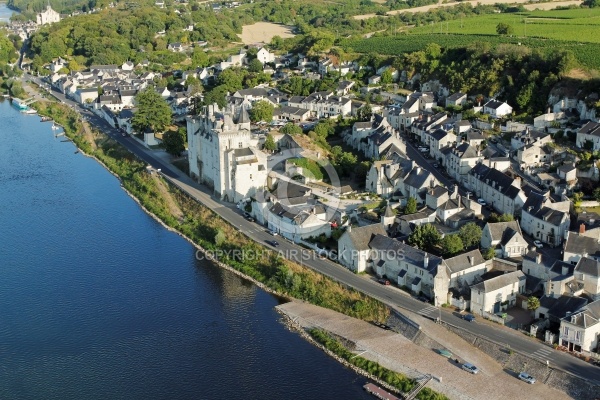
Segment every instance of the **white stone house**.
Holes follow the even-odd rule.
[[[478,315],[495,314],[516,305],[516,299],[518,294],[524,294],[525,288],[526,278],[522,271],[514,271],[476,284],[471,287],[471,312]]]
[[[596,151],[600,150],[600,123],[590,121],[580,128],[577,133],[576,140],[577,147],[581,148],[585,147],[587,142],[592,142],[592,150]]]
[[[355,273],[365,272],[367,268],[367,263],[371,254],[371,249],[368,244],[375,235],[386,235],[385,228],[379,223],[374,224],[361,227],[351,227],[350,225],[338,240],[338,262]]]
[[[526,233],[535,239],[548,244],[553,247],[558,246],[562,243],[565,233],[569,230],[570,220],[569,210],[570,206],[570,201],[554,203],[549,200],[546,196],[535,192],[531,192],[522,210],[521,217],[521,229]]]
[[[435,159],[439,160],[443,159],[442,149],[456,144],[457,136],[452,132],[448,131],[439,128],[434,131],[428,134],[429,138],[428,142],[430,146],[430,156]]]
[[[519,213],[526,199],[526,195],[521,188],[521,181],[519,177],[512,178],[500,171],[479,163],[468,173],[466,186],[478,197],[482,199],[499,213],[515,215]]]
[[[256,56],[259,61],[264,65],[264,64],[274,62],[275,58],[274,54],[269,52],[266,48],[262,47],[258,50],[258,51]]]
[[[384,235],[374,235],[369,244],[371,250],[370,263],[378,276],[384,276],[392,280],[402,287],[408,287],[414,294],[421,294],[435,301],[436,306],[446,302],[448,290],[449,279],[447,267],[444,263],[443,259]]]
[[[594,300],[600,300],[600,261],[584,255],[578,262],[575,268],[574,273],[575,279],[583,285],[583,291]]]
[[[569,231],[565,232],[565,241],[563,253],[563,261],[576,265],[582,257],[588,257],[600,260],[600,228],[594,229],[578,233]]]
[[[471,286],[475,280],[479,280],[483,274],[487,272],[488,267],[479,250],[476,249],[466,253],[464,253],[454,257],[445,259],[444,262],[448,268],[450,281],[449,283],[449,287],[459,289],[465,286]]]
[[[331,222],[329,218],[330,214],[326,211],[324,207],[319,205],[306,208],[284,206],[281,202],[277,202],[264,211],[264,219],[269,229],[296,243],[311,237],[316,237],[322,234],[328,237],[331,236]]]
[[[560,328],[560,345],[565,347],[570,351],[586,354],[595,353],[600,353],[600,300],[588,304],[582,309],[561,319]]]
[[[43,25],[55,23],[60,21],[60,14],[52,9],[50,5],[51,4],[48,4],[45,11],[41,12],[36,15],[36,21],[37,25]]]
[[[493,118],[501,118],[511,114],[513,110],[511,106],[510,106],[505,102],[503,102],[493,99],[485,103],[483,107],[483,113],[489,115]]]
[[[461,143],[460,145],[453,147],[446,153],[443,164],[444,164],[449,175],[461,184],[465,184],[467,182],[468,174],[477,163],[483,160],[483,157],[477,149],[467,143]]]
[[[492,248],[495,250],[496,256],[503,258],[513,258],[520,257],[526,254],[528,250],[528,245],[523,236],[517,220],[508,222],[487,223],[482,231],[481,247],[485,249]]]
[[[454,106],[461,107],[465,105],[467,100],[467,96],[465,93],[457,92],[447,97],[445,103],[446,107]]]

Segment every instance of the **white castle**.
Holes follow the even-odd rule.
[[[190,174],[193,178],[213,188],[216,196],[223,200],[236,203],[244,199],[255,195],[257,191],[266,185],[267,173],[267,164],[266,155],[258,149],[258,139],[252,137],[248,113],[244,105],[240,107],[229,105],[221,111],[217,104],[204,106],[200,115],[187,117],[188,146],[188,155]]]
[[[42,12],[37,14],[36,19],[37,26],[38,25],[42,25],[55,23],[60,21],[60,14],[52,9],[50,5],[51,4],[48,4],[46,10]]]

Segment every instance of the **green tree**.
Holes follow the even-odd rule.
[[[487,248],[482,251],[482,255],[485,260],[489,260],[495,257],[495,250],[492,248]]]
[[[409,197],[406,204],[404,211],[404,214],[409,215],[409,214],[413,214],[417,212],[417,203],[415,198],[411,197]]]
[[[211,64],[208,56],[204,50],[201,48],[197,47],[193,50],[191,58],[192,62],[192,67],[205,67]]]
[[[252,107],[250,111],[250,118],[252,122],[256,122],[263,121],[268,122],[272,121],[273,117],[274,107],[271,103],[267,101],[261,100],[262,101],[255,102]]]
[[[462,240],[458,234],[452,234],[446,235],[441,240],[440,244],[442,249],[442,253],[447,257],[453,256],[463,251],[464,247]]]
[[[148,88],[137,94],[135,98],[135,102],[137,106],[137,110],[132,119],[132,127],[138,132],[145,132],[149,130],[156,133],[164,131],[166,127],[172,123],[172,112],[167,102],[154,89]]]
[[[582,5],[587,6],[591,8],[598,7],[600,7],[600,0],[587,0],[583,1]]]
[[[224,86],[229,92],[233,93],[243,88],[243,81],[247,74],[247,70],[243,70],[239,68],[228,68],[220,73],[217,79],[218,84]]]
[[[581,206],[583,198],[583,193],[581,192],[575,192],[572,197],[573,205],[575,209],[579,209]]]
[[[474,222],[470,222],[462,226],[459,230],[458,234],[462,240],[463,244],[466,248],[469,248],[479,244],[482,235],[482,231],[480,227]]]
[[[277,145],[274,140],[273,136],[269,134],[270,135],[267,135],[264,145],[264,149],[270,151],[274,151],[277,149]]]
[[[593,192],[593,196],[596,201],[600,201],[600,187],[596,187]]]
[[[253,73],[257,73],[263,71],[263,65],[258,59],[254,59],[250,61],[248,65],[248,71],[252,72]]]
[[[540,302],[538,298],[534,296],[530,296],[527,300],[527,309],[531,311],[533,311],[537,310],[540,306]]]
[[[357,113],[357,117],[359,121],[370,121],[372,116],[372,110],[371,105],[368,103],[358,109]]]
[[[286,134],[293,135],[302,133],[302,129],[298,126],[293,123],[288,123],[282,127],[280,131],[281,133]]]
[[[163,146],[165,147],[165,151],[170,154],[175,156],[179,156],[185,149],[186,137],[186,128],[181,128],[176,131],[172,130],[167,131],[163,136]]]
[[[203,101],[205,105],[211,105],[215,103],[221,108],[224,108],[227,104],[226,96],[227,92],[227,88],[222,85],[214,88],[206,93]]]
[[[488,219],[488,222],[492,223],[501,222],[507,222],[514,221],[514,216],[511,214],[505,214],[499,215],[496,213],[491,213]]]
[[[381,83],[384,84],[391,84],[393,80],[392,73],[390,68],[387,68],[381,75]]]
[[[415,228],[408,238],[408,243],[411,245],[423,250],[429,250],[437,246],[441,240],[441,236],[437,229],[431,224],[425,224],[415,227]]]
[[[504,23],[499,23],[496,27],[496,32],[500,35],[512,35],[514,32],[514,30],[512,26],[508,24]]]

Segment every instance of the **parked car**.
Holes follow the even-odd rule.
[[[390,285],[390,281],[386,279],[378,279],[378,282],[384,285]]]
[[[246,220],[250,222],[254,222],[255,221],[253,217],[249,216],[248,217],[247,215]]]
[[[466,314],[462,316],[462,320],[463,319],[469,322],[473,322],[475,320],[475,316],[471,314]]]
[[[435,168],[439,168],[439,164],[438,163],[434,163],[433,166]]]
[[[480,205],[485,206],[487,204],[485,200],[481,198],[480,197],[477,201]]]
[[[534,244],[537,248],[543,248],[543,243],[541,241],[537,240],[536,241],[535,239]]]
[[[465,363],[462,365],[462,369],[471,373],[472,374],[476,374],[480,371],[479,370],[475,365],[469,363]]]
[[[265,242],[269,244],[274,247],[280,246],[279,245],[279,243],[277,241],[273,240],[266,240]]]
[[[520,372],[518,376],[519,379],[530,384],[534,384],[536,382],[535,378],[528,374],[524,372]]]
[[[268,230],[267,233],[271,234],[273,236],[278,236],[278,233],[272,230]]]

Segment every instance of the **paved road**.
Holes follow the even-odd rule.
[[[208,189],[194,182],[188,177],[156,156],[149,150],[130,137],[123,137],[118,130],[109,126],[104,120],[81,108],[75,103],[66,99],[62,94],[54,92],[55,96],[88,117],[90,122],[122,144],[136,155],[156,169],[161,169],[163,176],[203,204],[210,208],[253,240],[268,246],[265,241],[274,239],[263,226],[247,221],[235,206],[219,201],[212,197]],[[381,285],[374,280],[355,274],[338,264],[313,256],[304,249],[277,236],[274,238],[281,244],[276,248],[282,255],[391,306],[409,310],[433,319],[440,315],[440,309],[418,301],[397,288]],[[559,368],[578,376],[600,383],[600,368],[568,355],[554,350],[511,329],[499,325],[465,321],[455,314],[441,312],[442,321],[462,328],[471,333],[488,339],[500,344],[508,346],[513,350],[543,361],[549,360],[551,367]],[[444,177],[436,170],[436,176]],[[408,150],[410,156],[419,156],[413,154]]]

